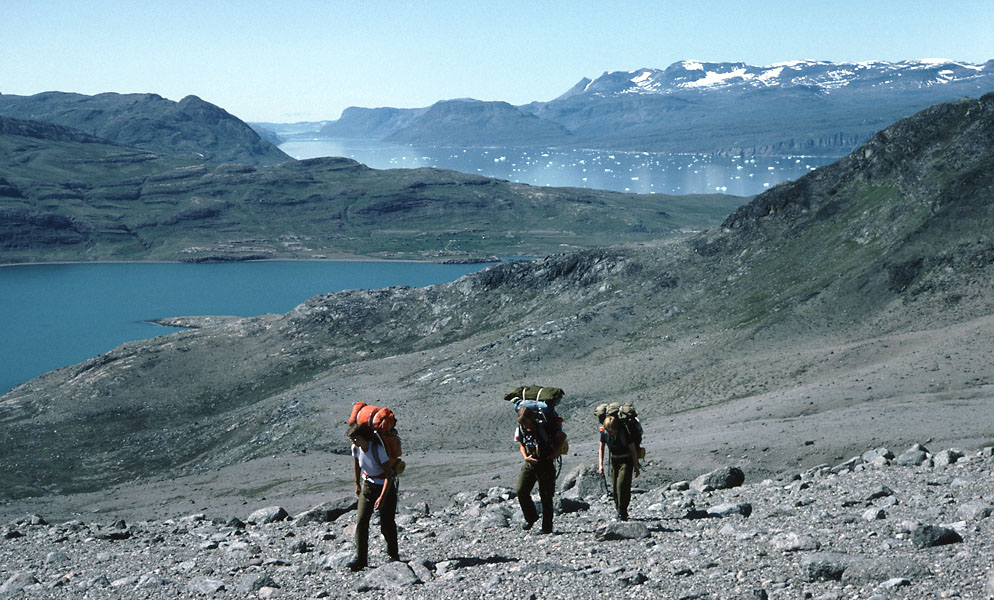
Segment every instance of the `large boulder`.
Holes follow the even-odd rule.
[[[589,500],[599,498],[609,492],[603,475],[598,472],[596,467],[588,464],[581,464],[575,468],[565,477],[560,485],[561,492],[563,497],[576,500]]]
[[[333,522],[343,515],[349,513],[357,508],[357,502],[355,498],[342,498],[321,504],[310,509],[295,516],[294,520],[297,525],[301,525],[311,523],[318,523]]]
[[[690,488],[703,492],[721,489],[727,489],[740,486],[744,483],[745,477],[743,472],[740,468],[731,466],[723,467],[702,475],[693,480],[690,485]]]
[[[895,459],[895,464],[902,466],[919,466],[925,463],[929,456],[927,448],[920,444],[914,444]]]
[[[930,525],[919,525],[912,533],[911,540],[917,547],[926,548],[963,542],[962,538],[955,530],[945,527]]]
[[[284,520],[290,517],[286,510],[278,506],[273,506],[260,509],[255,511],[248,516],[247,521],[251,523],[262,524],[266,524]]]

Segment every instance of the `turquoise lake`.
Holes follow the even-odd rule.
[[[482,269],[487,265],[449,265],[401,262],[262,262],[211,264],[150,263],[73,264],[33,265],[0,267],[0,309],[4,315],[0,347],[0,394],[51,369],[78,363],[108,351],[127,341],[164,335],[176,330],[146,322],[152,319],[176,316],[205,315],[253,316],[268,313],[285,313],[313,295],[349,289],[373,289],[397,285],[420,287],[452,281],[465,274]]]

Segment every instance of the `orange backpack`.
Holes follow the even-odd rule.
[[[396,418],[392,410],[388,408],[369,405],[362,402],[356,402],[353,406],[349,420],[349,425],[366,424],[374,429],[389,458],[388,465],[398,475],[402,474],[406,466],[404,462],[400,457],[402,453],[400,436],[396,430]]]

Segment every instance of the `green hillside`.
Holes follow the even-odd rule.
[[[22,135],[0,134],[0,262],[71,260],[185,260],[310,259],[349,256],[427,259],[470,259],[500,255],[542,255],[563,250],[667,237],[717,224],[746,199],[720,195],[678,197],[633,195],[582,189],[536,187],[435,169],[373,170],[348,159],[318,159],[267,166],[205,164],[198,160],[100,143],[67,140],[64,135],[23,131]]]

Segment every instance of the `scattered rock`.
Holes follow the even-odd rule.
[[[912,533],[912,541],[916,546],[924,548],[950,544],[963,542],[962,537],[955,530],[945,527],[930,525],[919,525]]]
[[[962,450],[953,448],[953,449],[944,450],[937,453],[933,458],[934,464],[939,467],[953,464],[965,456],[964,452]]]
[[[902,466],[919,466],[925,463],[929,454],[927,449],[920,444],[915,444],[900,455],[894,460],[895,464]]]
[[[557,500],[556,507],[557,514],[567,514],[576,512],[589,510],[590,504],[582,500],[560,496]]]
[[[373,570],[366,574],[356,589],[360,592],[381,589],[399,589],[422,583],[422,582],[407,563],[395,561]]]
[[[353,551],[345,551],[329,555],[323,556],[316,561],[315,564],[320,569],[335,570],[345,569],[354,556]]]
[[[994,512],[994,508],[986,502],[979,500],[973,500],[962,505],[957,509],[956,514],[957,518],[966,521],[976,521],[987,518]]]
[[[199,577],[190,581],[187,586],[190,591],[197,594],[208,595],[212,595],[221,591],[225,590],[225,585],[223,581],[206,577]]]
[[[749,517],[752,512],[752,505],[749,503],[726,503],[710,507],[707,511],[708,517],[723,518],[733,516],[738,516]]]
[[[886,512],[882,509],[876,508],[872,508],[865,511],[862,515],[862,519],[866,521],[882,520],[887,518]]]
[[[894,459],[895,455],[888,449],[881,447],[863,453],[862,460],[867,463],[871,463],[877,459],[881,458],[887,461]]]
[[[28,587],[40,583],[33,573],[25,571],[21,571],[15,573],[6,580],[0,587],[0,597],[12,596],[22,591]]]
[[[772,544],[774,548],[785,552],[806,551],[815,551],[821,548],[821,543],[809,535],[803,535],[793,532],[789,532],[775,536],[772,540]]]
[[[618,540],[631,540],[648,538],[651,534],[648,527],[642,523],[630,522],[613,522],[600,526],[596,532],[597,539],[601,541]]]
[[[833,552],[821,552],[805,556],[800,560],[800,565],[807,581],[841,580],[844,572],[853,562],[853,558],[843,553]]]
[[[260,590],[265,587],[275,588],[279,587],[268,574],[261,573],[253,573],[242,576],[235,585],[235,591],[241,594],[249,594]]]

